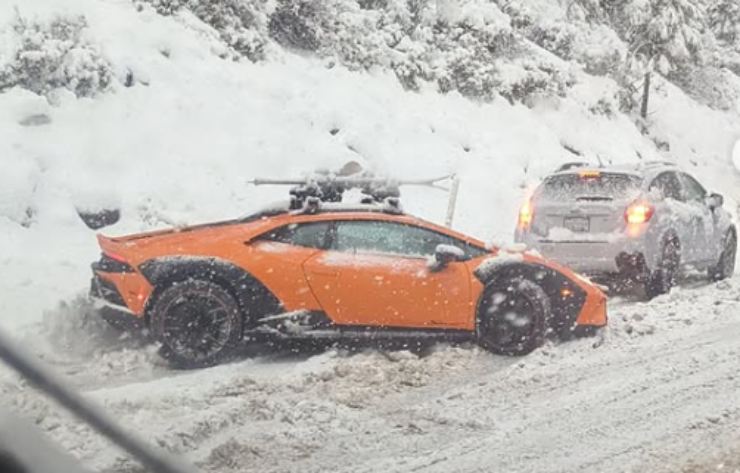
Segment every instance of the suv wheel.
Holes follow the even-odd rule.
[[[708,271],[709,278],[714,281],[719,281],[730,277],[734,274],[737,251],[737,237],[734,231],[730,230],[725,236],[721,254],[717,265],[710,267]]]
[[[498,354],[521,356],[527,354],[543,344],[550,312],[549,299],[541,287],[532,281],[520,277],[503,283],[490,285],[485,290],[478,308],[477,321],[477,336],[479,344],[484,348]]]
[[[674,238],[666,241],[663,246],[661,258],[656,269],[648,272],[645,284],[645,295],[649,300],[659,295],[667,294],[673,286],[675,286],[680,264],[680,243]]]
[[[211,366],[223,360],[232,353],[240,340],[242,332],[242,318],[237,301],[226,289],[216,283],[195,279],[190,279],[174,283],[163,290],[156,299],[150,313],[150,325],[155,338],[162,343],[160,355],[175,366],[182,368],[193,368]]]

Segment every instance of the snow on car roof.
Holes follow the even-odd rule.
[[[616,173],[627,174],[637,176],[644,176],[647,171],[655,171],[664,168],[673,168],[677,167],[674,163],[666,161],[642,161],[640,162],[603,165],[596,164],[590,165],[585,164],[580,166],[575,166],[557,171],[549,175],[561,175],[576,174],[585,170],[592,170],[604,173]]]
[[[257,211],[244,217],[240,221],[243,223],[257,220],[291,212],[298,214],[307,213],[350,212],[369,212],[399,214],[404,214],[400,207],[385,202],[381,203],[362,203],[340,202],[322,202],[315,208],[309,208],[305,207],[301,209],[290,210],[290,206],[288,201],[281,201],[264,207]]]

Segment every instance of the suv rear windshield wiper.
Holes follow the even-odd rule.
[[[607,196],[602,196],[594,195],[592,196],[580,196],[576,197],[577,202],[578,201],[609,201],[613,200],[613,197]]]

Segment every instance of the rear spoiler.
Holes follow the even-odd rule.
[[[100,247],[103,253],[107,254],[115,260],[125,260],[127,254],[130,250],[125,239],[118,239],[105,236],[101,234],[97,234],[96,236]]]

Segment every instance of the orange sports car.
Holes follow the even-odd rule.
[[[226,357],[246,341],[259,338],[345,340],[397,338],[410,339],[474,340],[487,349],[500,354],[523,355],[539,347],[549,332],[565,337],[594,331],[607,323],[605,295],[590,282],[558,264],[529,253],[513,253],[485,246],[481,241],[401,212],[396,206],[372,204],[354,205],[324,203],[297,210],[273,209],[235,220],[114,238],[98,235],[103,257],[93,265],[92,296],[101,315],[112,323],[146,327],[161,344],[161,354],[176,365],[191,367],[213,365]]]

